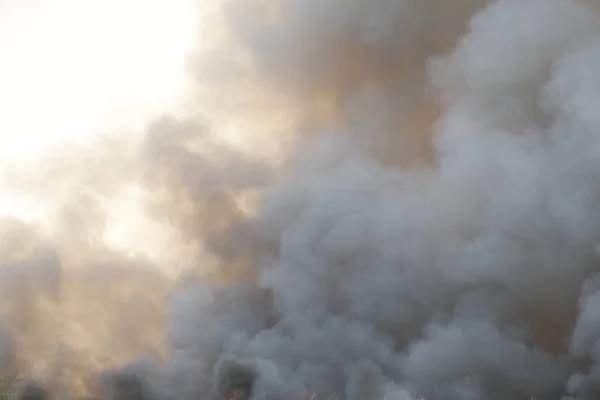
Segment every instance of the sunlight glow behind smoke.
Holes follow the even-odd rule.
[[[106,244],[119,250],[129,253],[133,256],[141,254],[160,265],[173,265],[176,260],[163,257],[169,254],[169,250],[173,245],[174,233],[169,234],[168,228],[148,217],[141,206],[145,194],[141,188],[133,185],[124,189],[117,195],[108,201],[107,208],[107,214]],[[178,271],[172,267],[169,272],[176,275]]]
[[[33,167],[41,154],[66,142],[84,143],[106,131],[121,131],[125,134],[131,134],[141,130],[149,118],[160,111],[175,109],[184,92],[184,59],[195,40],[197,4],[191,0],[155,1],[131,0],[90,1],[58,0],[39,2],[32,0],[16,0],[1,3],[0,11],[0,169],[7,165]],[[29,220],[41,218],[34,205],[30,205],[3,192],[0,175],[0,214],[12,214]]]
[[[34,155],[61,140],[83,140],[88,135],[115,128],[138,128],[151,115],[170,106],[183,91],[182,61],[194,38],[194,10],[188,0],[142,2],[138,0],[81,2],[70,0],[54,0],[38,6],[33,0],[9,2],[1,7],[15,8],[14,14],[7,14],[12,29],[7,29],[0,42],[0,72],[1,86],[0,103],[3,112],[0,124],[2,157],[20,157]]]

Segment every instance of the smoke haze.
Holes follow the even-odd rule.
[[[176,400],[289,400],[313,395],[351,400],[556,399],[567,396],[590,400],[600,395],[600,85],[600,2],[567,0],[234,0],[211,3],[211,18],[198,30],[199,43],[189,57],[190,108],[177,115],[158,115],[140,135],[109,134],[74,147],[58,146],[29,168],[6,167],[0,176],[4,188],[25,202],[42,200],[45,218],[35,223],[7,217],[0,222],[0,371],[38,379],[55,394],[102,394],[111,399]]]

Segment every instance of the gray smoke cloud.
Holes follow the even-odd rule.
[[[600,282],[598,267],[600,248],[600,143],[596,132],[600,124],[600,17],[596,1],[554,0],[440,1],[232,0],[222,4],[220,18],[212,21],[217,37],[190,56],[190,71],[200,118],[166,116],[155,119],[141,138],[93,144],[84,157],[78,152],[45,160],[47,170],[7,177],[17,189],[48,197],[54,215],[50,231],[6,221],[2,229],[13,233],[15,246],[0,246],[3,263],[1,284],[12,289],[25,282],[28,290],[2,291],[1,365],[38,361],[52,343],[77,343],[64,337],[66,322],[86,333],[88,347],[79,349],[90,375],[102,370],[97,382],[79,385],[114,400],[221,399],[281,400],[315,396],[353,400],[523,399],[596,398],[600,390]],[[172,259],[186,264],[176,280],[167,279],[169,267],[110,248],[100,238],[109,218],[102,199],[133,183],[144,189],[143,210],[173,236]],[[47,381],[85,378],[52,360],[38,375]],[[245,141],[237,146],[217,139],[229,127],[236,125]],[[98,361],[100,352],[111,362]]]

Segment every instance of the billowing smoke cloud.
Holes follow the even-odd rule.
[[[14,245],[2,245],[2,317],[0,367],[18,369],[62,390],[99,391],[111,399],[161,400],[172,399],[280,400],[314,396],[348,399],[557,399],[567,395],[589,400],[600,394],[600,216],[600,141],[596,135],[600,124],[600,19],[597,2],[568,0],[397,0],[279,0],[232,0],[220,5],[213,32],[218,32],[191,56],[190,68],[198,117],[163,116],[151,123],[142,137],[112,140],[41,160],[42,170],[5,175],[13,189],[47,199],[50,219],[41,227],[9,221],[1,225]],[[143,257],[109,246],[104,238],[111,222],[110,197],[134,185],[142,194],[137,203],[147,217],[161,228],[161,258]],[[55,354],[66,347],[86,361],[76,369]]]

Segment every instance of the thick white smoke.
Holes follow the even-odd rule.
[[[131,144],[132,153],[115,155],[116,164],[74,179],[91,192],[83,211],[73,202],[60,202],[63,211],[81,210],[75,219],[58,219],[49,237],[75,230],[71,238],[51,240],[59,257],[75,264],[113,266],[115,274],[105,280],[123,284],[99,314],[114,324],[93,336],[115,338],[101,347],[107,354],[148,353],[156,346],[155,331],[161,320],[160,302],[172,288],[147,261],[138,261],[136,273],[145,272],[147,287],[136,286],[129,259],[80,238],[103,228],[104,214],[94,196],[134,182],[147,190],[146,213],[176,232],[177,248],[190,266],[169,296],[166,312],[166,350],[102,374],[100,387],[112,399],[295,399],[312,395],[350,399],[558,399],[566,395],[592,400],[600,393],[600,142],[600,19],[597,2],[568,0],[397,0],[234,0],[224,3],[214,48],[198,50],[191,62],[200,111],[207,123],[164,116],[150,125],[141,143]],[[43,289],[91,304],[103,294],[75,293],[82,284],[97,279],[96,268],[83,269],[91,276],[66,282],[82,269],[62,267],[55,257],[49,270],[57,277]],[[0,333],[7,350],[0,359],[5,365],[21,355],[10,330],[29,333],[33,340],[44,336],[11,321]],[[242,145],[233,147],[214,138],[234,125],[241,129]],[[38,322],[41,301],[35,300],[24,315]],[[136,348],[132,335],[147,338]],[[3,302],[8,305],[18,302],[16,294]]]

